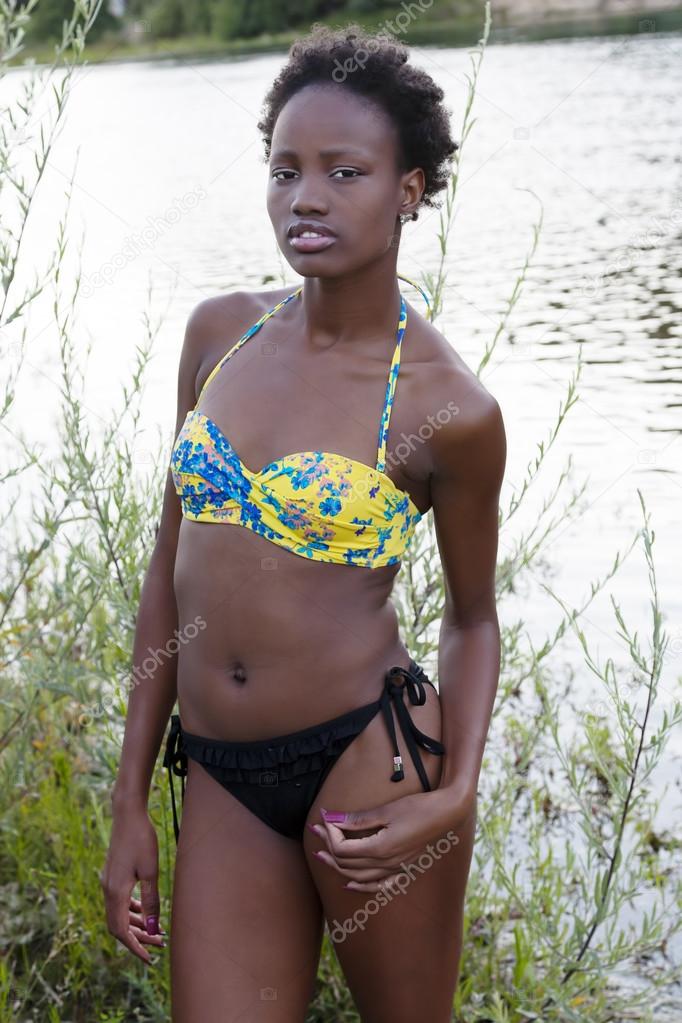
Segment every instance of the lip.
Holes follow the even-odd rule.
[[[318,252],[328,248],[334,244],[336,239],[331,236],[323,236],[314,237],[303,237],[295,236],[289,238],[289,244],[297,251],[303,253],[309,253]]]
[[[335,234],[327,225],[315,220],[301,219],[291,223],[287,231],[287,236],[290,244],[298,253],[315,253],[323,251],[333,245],[335,241]],[[304,232],[314,232],[318,237],[302,237]]]
[[[334,237],[335,233],[325,224],[315,220],[302,219],[292,222],[289,226],[287,232],[287,237],[292,238],[300,236],[300,234],[306,231],[313,231],[326,237]]]

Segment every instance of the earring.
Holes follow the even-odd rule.
[[[407,222],[411,220],[415,220],[416,216],[414,212],[409,214],[401,214],[399,217],[401,225],[403,225]]]

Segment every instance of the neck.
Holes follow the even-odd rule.
[[[385,341],[388,335],[395,336],[400,308],[400,292],[394,259],[391,265],[374,264],[349,274],[334,278],[312,277],[305,280],[300,299],[303,311],[302,340],[313,349],[318,350],[341,344],[345,345],[358,341]]]

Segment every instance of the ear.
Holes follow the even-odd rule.
[[[403,174],[400,184],[401,198],[400,208],[397,213],[402,217],[406,215],[414,220],[417,220],[417,210],[426,186],[426,179],[424,176],[424,171],[419,167],[415,167],[414,169]]]

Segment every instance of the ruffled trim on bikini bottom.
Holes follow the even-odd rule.
[[[192,735],[181,729],[178,746],[181,753],[203,764],[221,770],[221,780],[266,785],[295,778],[322,769],[329,759],[338,756],[353,738],[359,734],[380,709],[380,702],[376,701],[322,725],[274,739],[242,743],[212,740]]]

